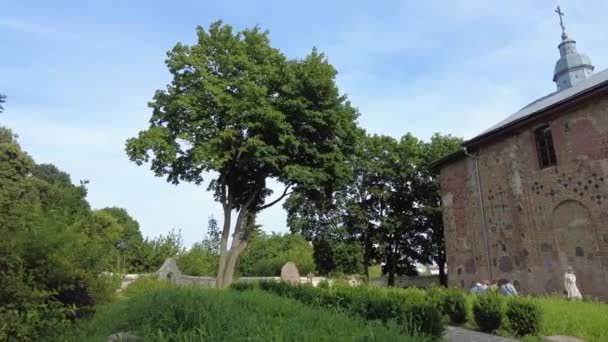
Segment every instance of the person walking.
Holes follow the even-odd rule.
[[[576,276],[573,271],[573,267],[568,267],[568,268],[564,276],[564,284],[567,295],[567,298],[570,299],[581,300],[582,296],[577,286],[576,281]]]

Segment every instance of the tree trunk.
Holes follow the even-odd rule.
[[[220,252],[220,258],[218,264],[218,273],[216,279],[216,287],[221,288],[226,288],[231,284],[234,273],[234,269],[239,256],[246,247],[248,243],[249,233],[249,224],[253,228],[255,224],[249,220],[250,212],[250,208],[256,195],[252,195],[245,205],[239,211],[235,225],[230,251],[227,250],[227,244],[230,231],[231,206],[224,206],[224,212],[225,220],[221,239]]]
[[[387,286],[390,287],[394,287],[395,285],[396,262],[396,258],[393,251],[391,250],[389,255],[387,259],[387,265],[388,275]]]
[[[218,266],[218,270],[216,278],[216,287],[220,288],[224,287],[223,281],[225,270],[227,258],[227,254],[228,238],[230,233],[231,219],[232,209],[230,204],[225,204],[223,207],[224,213],[224,217],[223,228],[220,241],[220,245]]]
[[[237,243],[232,245],[230,252],[228,256],[226,265],[225,270],[222,281],[223,287],[229,287],[233,281],[234,273],[238,259],[240,255],[246,248],[248,244],[246,241],[238,240]]]
[[[364,249],[363,260],[363,264],[365,279],[365,283],[369,285],[369,258],[369,233],[368,231],[364,231]]]
[[[388,275],[387,286],[390,287],[394,287],[395,285],[395,273],[392,269],[388,271]]]
[[[438,264],[439,274],[439,280],[440,286],[447,287],[448,285],[447,279],[447,275],[445,272],[445,263],[442,262]]]

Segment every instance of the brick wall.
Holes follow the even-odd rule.
[[[478,159],[489,249],[489,260],[487,256],[481,220],[479,194],[476,180],[475,163],[472,158],[459,159],[441,167],[441,189],[450,285],[468,286],[473,282],[489,280],[488,259],[493,279],[510,279],[524,293],[537,294],[551,292],[561,293],[563,289],[563,274],[568,266],[573,266],[583,293],[608,299],[608,95],[599,95],[575,107],[564,108],[547,119],[539,120],[497,139],[485,143],[472,152],[478,155]],[[532,131],[541,124],[550,124],[557,157],[557,166],[540,169]]]

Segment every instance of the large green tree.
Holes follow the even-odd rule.
[[[388,235],[386,228],[388,221],[391,177],[393,173],[395,153],[399,145],[398,141],[388,136],[367,135],[359,139],[355,152],[350,156],[348,164],[351,173],[348,184],[337,191],[331,196],[322,196],[316,197],[299,194],[292,195],[285,204],[288,214],[288,224],[292,232],[299,232],[313,241],[320,240],[315,243],[317,260],[324,263],[318,267],[325,272],[337,272],[343,267],[338,260],[331,261],[338,244],[342,245],[341,250],[354,250],[349,245],[361,247],[363,272],[367,277],[369,265],[385,260],[382,254],[379,242],[385,242],[379,234]],[[321,252],[327,253],[324,257]]]
[[[157,91],[150,105],[153,113],[148,128],[127,141],[126,152],[135,163],[151,162],[151,169],[158,176],[166,176],[168,181],[175,184],[185,181],[200,184],[206,176],[211,179],[209,188],[223,208],[223,221],[217,277],[218,286],[225,287],[231,283],[238,258],[249,244],[257,213],[277,203],[292,191],[327,191],[348,175],[345,158],[351,151],[356,139],[356,123],[357,111],[341,96],[335,83],[336,72],[323,55],[314,50],[302,60],[287,60],[284,55],[270,45],[268,33],[256,28],[234,32],[231,26],[216,22],[207,30],[197,27],[197,43],[189,47],[179,43],[169,52],[166,62],[173,79],[166,89]],[[284,185],[284,190],[271,200],[272,191],[267,184],[271,178]]]

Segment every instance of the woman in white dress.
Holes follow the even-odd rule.
[[[564,276],[564,284],[568,299],[575,299],[579,300],[583,298],[580,292],[577,287],[576,281],[576,277],[573,271],[572,267],[568,267],[568,269]]]

